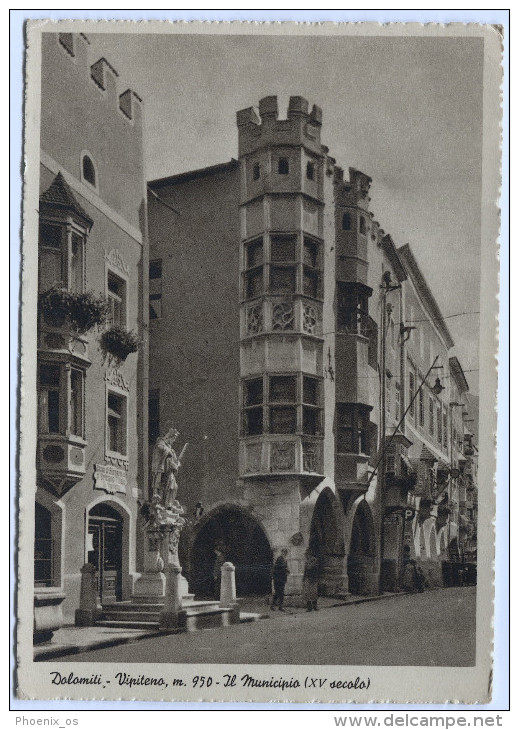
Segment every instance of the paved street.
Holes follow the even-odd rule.
[[[91,651],[73,657],[63,657],[60,661],[213,663],[315,664],[470,666],[475,661],[475,609],[476,589],[471,587],[445,589],[413,595],[406,595],[365,603],[327,609],[314,613],[272,614],[272,618],[237,626],[141,640],[132,644]]]

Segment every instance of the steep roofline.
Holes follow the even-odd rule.
[[[449,357],[449,365],[453,375],[459,388],[462,393],[469,391],[469,386],[462,368],[457,356]]]
[[[197,179],[213,175],[230,170],[236,169],[240,164],[238,160],[232,158],[227,162],[190,171],[171,176],[148,181],[147,185],[151,188],[155,189],[186,182]]]
[[[386,234],[382,239],[381,243],[388,257],[397,277],[398,281],[401,282],[407,279],[406,270],[401,261],[396,247],[390,235],[391,234]]]
[[[415,286],[421,300],[428,311],[434,324],[440,332],[444,339],[449,349],[454,346],[454,342],[447,326],[444,321],[441,311],[423,275],[408,243],[396,249],[410,278]]]

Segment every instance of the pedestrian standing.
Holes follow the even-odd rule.
[[[214,551],[215,559],[213,569],[213,594],[217,599],[220,598],[221,576],[221,569],[223,565],[226,561],[224,552],[222,547],[216,547]]]
[[[280,611],[284,612],[286,610],[283,608],[285,588],[289,572],[287,560],[288,553],[288,549],[284,548],[274,563],[273,572],[273,577],[274,593],[271,610],[275,610],[276,604]]]
[[[305,566],[303,578],[303,598],[306,604],[306,611],[318,610],[317,604],[318,598],[319,561],[317,556],[308,548],[305,554]]]

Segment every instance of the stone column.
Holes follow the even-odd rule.
[[[231,562],[225,562],[221,568],[220,608],[229,608],[236,605],[235,567]]]
[[[100,611],[98,604],[95,572],[96,572],[95,566],[87,562],[81,569],[80,605],[75,614],[75,626],[93,626]]]

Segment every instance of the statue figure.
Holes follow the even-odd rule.
[[[178,487],[176,476],[181,463],[172,446],[179,436],[178,430],[170,426],[164,436],[159,436],[155,444],[152,455],[152,489],[153,497],[159,496],[161,504],[167,509],[175,504]],[[185,450],[184,446],[181,457]]]

